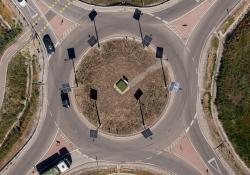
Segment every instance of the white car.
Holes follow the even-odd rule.
[[[21,7],[25,7],[27,3],[27,0],[17,0],[19,3]]]

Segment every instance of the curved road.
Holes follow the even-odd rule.
[[[140,19],[143,34],[152,34],[153,38],[153,45],[165,48],[164,56],[168,58],[174,72],[175,81],[180,82],[183,90],[175,94],[174,100],[166,114],[165,118],[152,129],[154,134],[152,140],[147,140],[142,137],[126,141],[121,142],[101,136],[94,142],[89,138],[89,129],[78,115],[74,108],[65,109],[61,105],[61,101],[59,95],[59,89],[62,83],[68,82],[72,73],[72,63],[63,60],[67,58],[67,48],[74,47],[78,56],[76,61],[79,61],[81,54],[90,47],[87,42],[89,34],[95,35],[93,23],[88,20],[88,11],[73,5],[69,7],[70,11],[64,14],[68,19],[80,24],[74,31],[68,35],[66,39],[57,43],[56,53],[51,56],[49,64],[47,87],[48,93],[48,101],[46,117],[42,121],[41,128],[26,149],[17,159],[14,166],[8,169],[6,174],[14,175],[26,174],[39,160],[48,149],[56,133],[58,127],[62,130],[67,137],[79,148],[82,153],[92,157],[98,156],[98,159],[115,161],[120,162],[129,162],[140,161],[154,164],[165,170],[173,172],[177,174],[192,175],[201,173],[180,159],[162,151],[183,133],[196,114],[196,107],[198,87],[198,76],[196,70],[198,66],[202,48],[208,36],[224,17],[227,13],[226,9],[232,8],[238,1],[236,0],[217,0],[215,4],[209,10],[192,33],[186,46],[178,36],[163,23],[150,15],[144,14]],[[133,13],[129,12],[115,13],[103,13],[99,12],[96,21],[100,41],[115,35],[132,35],[139,38],[140,36],[138,24],[132,17]],[[194,120],[194,124],[187,133],[190,137],[195,147],[208,167],[212,174],[228,174],[226,168],[222,165],[212,149],[207,143],[200,130],[197,120]],[[160,12],[153,13],[154,15],[159,16],[163,19],[170,20],[175,19],[200,4],[193,0],[181,1],[174,6]],[[216,171],[207,163],[211,158],[215,158],[221,172]],[[58,41],[49,25],[48,31],[55,43]],[[32,22],[30,15],[27,10],[22,9],[27,19]],[[29,5],[35,9],[35,5],[30,0]],[[51,3],[51,1],[46,0],[46,3]],[[151,160],[146,158],[151,156]]]

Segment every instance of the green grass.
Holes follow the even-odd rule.
[[[218,92],[216,102],[218,109],[219,113],[219,117],[227,134],[227,135],[234,146],[237,152],[243,160],[244,160],[248,167],[250,167],[250,41],[250,15],[248,14],[237,28],[233,34],[227,38],[224,49],[220,74],[218,78]]]
[[[121,78],[116,84],[117,88],[122,92],[126,90],[128,86]]]

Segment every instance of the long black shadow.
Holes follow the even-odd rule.
[[[95,20],[94,18],[93,23],[94,21],[94,26],[97,40],[98,44],[98,48],[100,48],[100,46],[98,34],[96,25]]]
[[[165,75],[165,71],[164,71],[162,58],[160,59],[162,71],[163,75],[164,83],[165,87],[167,87],[167,84]]]
[[[143,47],[144,47],[143,38],[142,28],[141,27],[140,20],[138,20],[138,23],[141,37]]]
[[[98,120],[99,128],[101,125],[101,123],[98,109],[96,100],[95,103],[96,111]]]
[[[145,125],[144,118],[142,108],[140,99],[137,101],[139,101],[140,111],[142,119],[142,123],[144,127]]]

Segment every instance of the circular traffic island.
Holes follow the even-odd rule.
[[[160,119],[168,101],[169,95],[168,89],[165,86],[165,80],[168,85],[169,76],[166,62],[155,57],[155,51],[150,48],[143,49],[142,44],[134,40],[126,39],[115,39],[102,43],[101,49],[93,48],[88,51],[77,67],[76,76],[79,84],[78,88],[74,89],[74,95],[76,102],[77,108],[90,123],[99,128],[99,131],[109,134],[123,136],[127,136],[135,134],[142,131],[146,127],[150,127],[153,125]]]

